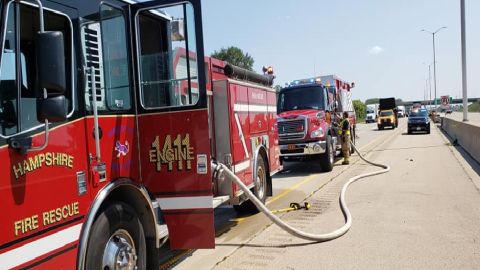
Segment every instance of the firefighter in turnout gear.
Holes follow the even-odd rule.
[[[351,140],[350,133],[350,124],[348,114],[348,112],[343,112],[343,118],[340,123],[339,136],[340,134],[342,145],[342,151],[344,159],[345,160],[341,163],[344,165],[349,165],[350,147]]]

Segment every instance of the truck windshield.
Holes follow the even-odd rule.
[[[295,110],[308,109],[325,110],[324,95],[323,88],[319,86],[317,87],[310,87],[289,89],[281,92],[278,99],[278,105],[277,107],[278,113]]]
[[[393,115],[393,112],[391,111],[381,111],[380,114],[380,116],[389,116]]]
[[[412,111],[409,116],[412,117],[427,117],[428,115],[427,110],[414,110],[416,111]]]

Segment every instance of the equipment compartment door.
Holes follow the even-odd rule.
[[[257,89],[252,87],[248,87],[248,100],[249,108],[250,128],[250,132],[253,137],[253,134],[265,133],[268,129],[267,116],[267,93],[265,90]]]
[[[213,202],[210,163],[210,146],[208,124],[208,113],[205,80],[200,1],[184,1],[177,3],[170,1],[151,1],[133,5],[131,13],[135,32],[132,38],[135,45],[137,68],[137,87],[138,125],[141,171],[141,180],[158,202],[169,230],[171,248],[176,249],[201,248],[214,248]]]

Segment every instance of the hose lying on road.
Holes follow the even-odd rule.
[[[297,229],[288,224],[272,213],[249,189],[237,176],[224,165],[220,164],[223,168],[225,174],[229,178],[242,189],[252,202],[256,205],[259,210],[268,216],[270,220],[289,233],[297,237],[308,240],[318,242],[322,242],[335,239],[345,234],[350,228],[352,224],[352,217],[345,201],[345,197],[346,191],[349,185],[358,180],[363,178],[388,172],[390,170],[390,166],[377,163],[367,160],[353,144],[352,144],[355,150],[363,161],[374,166],[384,168],[381,170],[361,174],[351,178],[349,180],[342,188],[340,196],[340,206],[345,219],[345,224],[339,228],[329,233],[321,234],[314,234],[305,232]]]

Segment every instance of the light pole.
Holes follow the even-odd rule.
[[[465,2],[466,1],[462,0],[460,1],[461,11],[461,38],[462,72],[462,81],[463,103],[463,121],[468,121],[468,117],[467,114],[468,110],[467,89],[467,76],[466,55],[466,43],[465,22]]]
[[[437,101],[436,84],[436,63],[435,44],[435,34],[442,30],[442,29],[446,29],[448,27],[441,27],[434,31],[433,32],[423,29],[420,31],[428,33],[432,35],[433,51],[433,60],[434,78],[434,106],[436,110]]]
[[[424,95],[424,101],[425,107],[427,106],[428,90],[428,79],[425,80]]]
[[[432,107],[431,106],[431,102],[432,94],[431,89],[432,91],[431,85],[432,87],[431,80],[431,64],[432,63],[428,64],[428,87],[427,96],[429,101],[428,102],[429,107]],[[424,65],[427,65],[427,63],[423,62]],[[430,109],[432,108],[428,108]]]

